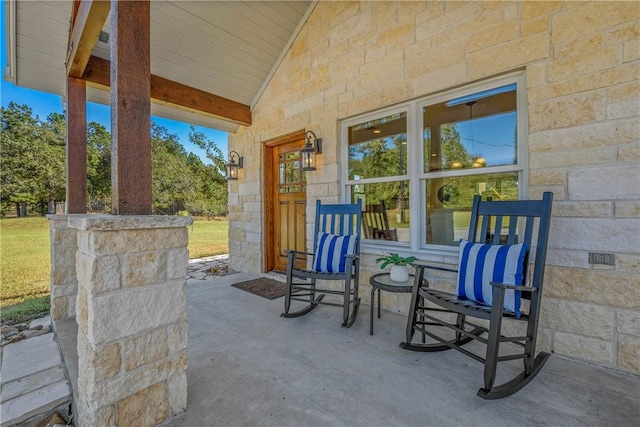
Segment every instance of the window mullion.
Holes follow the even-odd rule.
[[[422,212],[425,204],[424,194],[420,190],[420,173],[422,169],[423,157],[423,144],[422,133],[420,129],[422,121],[419,119],[417,103],[413,102],[409,107],[407,128],[408,152],[410,155],[408,156],[409,182],[409,190],[414,202],[410,204],[410,218],[415,218],[410,224],[410,248],[415,251],[421,247],[420,243],[422,238],[424,219]]]

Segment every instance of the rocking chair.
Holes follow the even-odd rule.
[[[399,344],[402,348],[415,351],[432,352],[455,349],[484,364],[484,386],[476,394],[485,399],[498,399],[515,393],[531,381],[547,361],[550,353],[540,352],[536,357],[535,352],[553,194],[545,191],[542,200],[504,201],[481,201],[479,196],[474,197],[468,241],[461,240],[458,271],[422,263],[415,263],[416,271],[406,332],[406,342]],[[424,278],[425,269],[432,269],[458,272],[457,293],[449,293],[431,288]],[[498,362],[523,358],[524,366],[520,374],[501,385],[494,385]],[[503,336],[502,321],[505,317],[527,324],[524,336]],[[487,345],[484,358],[462,346],[474,339]],[[499,354],[501,343],[514,343],[524,349],[521,353]],[[423,343],[412,343],[415,332],[419,332]],[[467,316],[485,320],[483,325],[467,320]],[[521,306],[521,299],[529,299],[528,310]],[[455,314],[451,319],[443,320],[442,313]],[[425,344],[424,335],[438,342]],[[532,274],[527,275],[527,267],[533,267]]]
[[[298,317],[308,313],[321,304],[343,307],[343,327],[349,327],[355,322],[360,302],[358,294],[359,274],[361,211],[360,201],[356,204],[322,204],[317,200],[314,237],[314,253],[295,251],[288,251],[288,258],[285,291],[284,313],[280,316],[288,318]],[[294,262],[301,255],[312,258],[311,269],[296,269]],[[316,283],[321,280],[342,281],[342,289],[328,288],[319,288]],[[290,313],[291,301],[300,301],[306,304],[302,309]],[[342,302],[323,301],[326,294],[338,295],[342,297]]]
[[[392,240],[397,241],[397,229],[390,229],[387,212],[384,201],[379,204],[367,205],[362,213],[363,230],[364,238],[367,239],[375,239]]]

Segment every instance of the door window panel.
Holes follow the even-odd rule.
[[[278,155],[278,193],[306,192],[306,175],[302,170],[302,165],[300,157],[300,150],[283,153]]]

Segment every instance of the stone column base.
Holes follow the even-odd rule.
[[[79,378],[78,383],[78,424],[84,426],[151,426],[159,424],[176,414],[185,411],[187,406],[186,355],[188,329],[186,295],[186,274],[188,262],[188,227],[193,221],[189,217],[149,216],[89,216],[81,218],[69,218],[69,225],[78,232],[78,248],[76,262],[78,285],[77,305]]]

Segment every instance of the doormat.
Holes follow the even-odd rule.
[[[232,284],[231,286],[271,300],[281,297],[285,295],[285,283],[280,282],[269,278],[259,278],[253,280]]]

